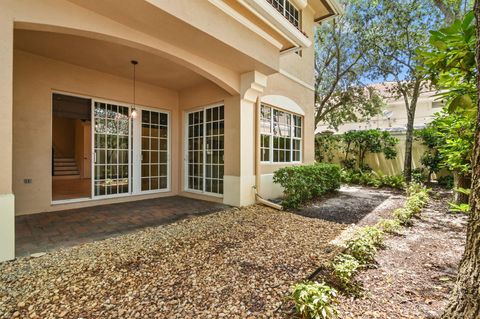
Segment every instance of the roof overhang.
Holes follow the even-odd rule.
[[[309,0],[308,3],[314,11],[314,22],[319,23],[326,21],[344,13],[343,6],[336,0]]]

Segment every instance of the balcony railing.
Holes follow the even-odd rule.
[[[299,30],[302,31],[301,28],[301,13],[298,9],[291,1],[287,0],[265,0],[270,4],[279,12],[294,26]]]

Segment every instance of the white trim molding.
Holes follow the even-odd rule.
[[[279,12],[265,0],[238,0],[238,2],[275,30],[286,39],[294,45],[297,46],[306,48],[312,46],[312,41],[293,25]]]
[[[267,95],[261,97],[261,102],[281,109],[295,114],[304,116],[305,112],[296,102],[289,98],[285,96],[277,95]]]
[[[13,260],[15,257],[15,219],[14,198],[14,194],[0,194],[0,262],[9,260]]]

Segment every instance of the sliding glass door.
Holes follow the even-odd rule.
[[[187,164],[186,169],[187,173],[186,182],[186,189],[190,191],[219,195],[223,195],[224,157],[224,105],[219,105],[192,112],[187,114]]]
[[[94,177],[92,181],[93,197],[109,197],[166,191],[170,190],[170,178],[169,113],[141,107],[137,108],[139,116],[135,118],[130,117],[130,107],[109,102],[93,101],[93,165]]]

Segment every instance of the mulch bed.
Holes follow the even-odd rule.
[[[304,207],[294,212],[295,213],[306,217],[317,218],[337,223],[348,224],[358,223],[365,218],[372,218],[371,212],[380,205],[389,199],[389,204],[383,210],[385,216],[389,216],[393,206],[397,207],[403,205],[404,197],[398,192],[389,190],[363,187],[349,186],[344,186],[338,191],[327,195],[319,199],[314,200]],[[374,216],[379,216],[383,214],[378,212]],[[391,199],[400,199],[397,201],[392,201]]]
[[[447,213],[447,201],[450,196],[444,193],[439,193],[423,211],[419,219],[415,219],[413,227],[407,228],[398,236],[391,236],[385,241],[386,247],[376,255],[376,267],[359,273],[358,280],[363,292],[360,298],[341,296],[340,301],[340,318],[438,318],[446,307],[451,289],[454,283],[458,265],[464,250],[467,216]]]

